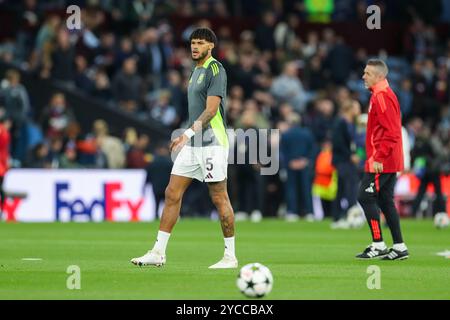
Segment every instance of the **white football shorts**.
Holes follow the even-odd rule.
[[[192,178],[204,182],[217,182],[225,180],[227,178],[228,156],[229,149],[222,146],[214,146],[194,147],[185,145],[181,150],[175,159],[171,174]]]

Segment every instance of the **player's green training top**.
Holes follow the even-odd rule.
[[[207,128],[203,130],[203,140],[201,144],[197,137],[198,133],[190,140],[190,146],[200,146],[221,145],[228,148],[228,140],[226,132],[225,113],[226,98],[227,76],[222,64],[216,60],[212,56],[200,67],[195,67],[190,78],[188,88],[188,104],[189,120],[188,127],[192,126],[201,114],[206,109],[206,101],[208,96],[219,96],[222,98],[217,113],[210,122]]]

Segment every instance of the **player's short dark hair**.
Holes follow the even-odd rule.
[[[378,70],[384,74],[386,77],[389,71],[389,70],[386,64],[383,60],[379,59],[370,59],[367,61],[367,65],[377,67]]]
[[[215,46],[217,43],[217,38],[215,34],[211,29],[207,28],[199,28],[195,30],[194,30],[190,36],[190,37],[189,41],[193,41],[191,40],[195,39],[205,40],[212,43],[214,43]]]

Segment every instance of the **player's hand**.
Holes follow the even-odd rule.
[[[188,141],[189,140],[187,136],[183,134],[182,135],[173,140],[170,145],[170,151],[173,152],[179,152],[182,148]]]
[[[382,173],[383,171],[383,164],[375,161],[373,162],[373,166],[375,173]]]

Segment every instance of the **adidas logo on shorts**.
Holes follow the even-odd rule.
[[[211,173],[207,173],[209,174],[204,178],[207,179],[212,179],[213,177]]]

